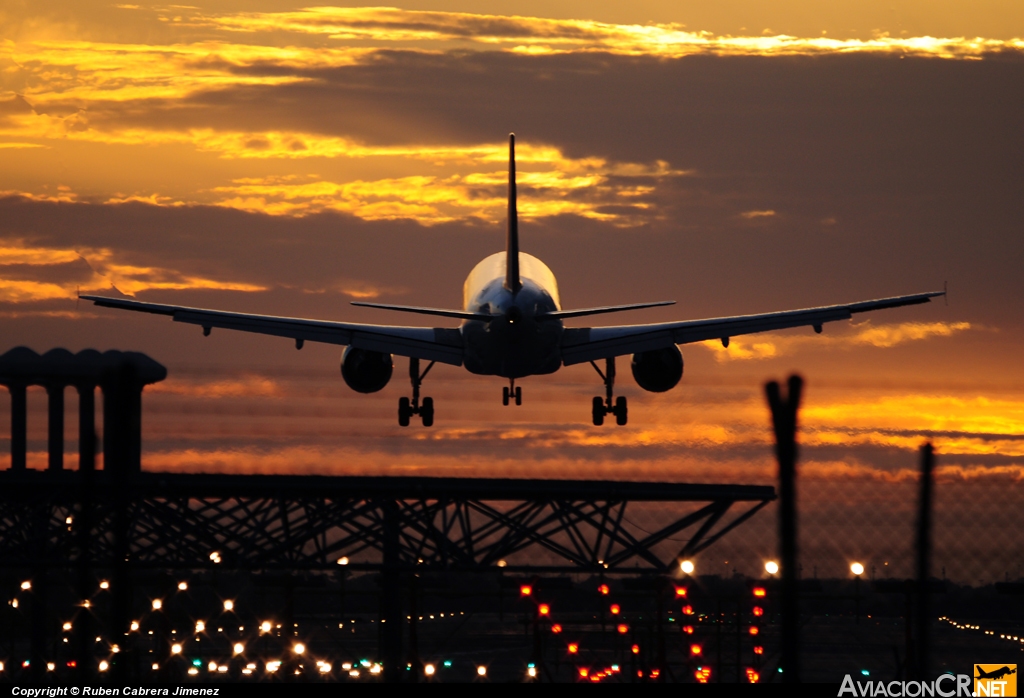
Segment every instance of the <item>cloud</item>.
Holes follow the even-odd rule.
[[[747,211],[740,214],[744,219],[752,219],[764,217],[774,217],[777,213],[773,210],[750,210],[752,211]]]

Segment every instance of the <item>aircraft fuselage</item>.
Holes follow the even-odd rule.
[[[557,318],[539,319],[543,314],[561,309],[554,274],[538,258],[519,252],[521,287],[515,294],[506,287],[506,252],[500,252],[483,259],[467,277],[464,287],[464,309],[469,312],[498,315],[492,321],[464,320],[460,328],[465,344],[465,367],[470,373],[515,378],[556,372],[561,365],[559,346],[564,324]]]

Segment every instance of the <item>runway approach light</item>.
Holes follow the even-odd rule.
[[[244,651],[244,643],[238,642],[233,644],[233,655],[241,655]]]
[[[188,584],[186,581],[182,581],[178,583],[177,587],[179,591],[186,591],[188,588]]]
[[[160,599],[153,599],[152,602],[152,609],[155,610],[161,610],[162,608],[162,600]]]
[[[529,585],[522,585],[520,588],[520,594],[524,597],[532,595],[532,587]]]
[[[850,569],[853,574],[858,577],[864,573],[864,565],[858,562],[855,562],[850,565]]]
[[[22,582],[21,583],[20,588],[23,590],[31,590],[32,586],[31,581],[27,580]]]
[[[541,603],[538,608],[538,611],[541,616],[548,616],[550,613],[550,606],[547,604]]]
[[[110,585],[108,580],[102,580],[99,585],[99,588],[105,590],[109,589]]]
[[[693,562],[689,560],[685,560],[680,563],[680,567],[681,571],[685,574],[690,575],[694,572],[695,567]]]
[[[598,588],[598,592],[602,595],[607,595],[610,593],[610,589],[608,585],[606,584],[601,584]]]
[[[300,643],[295,643],[293,647],[293,651],[297,654],[301,655],[305,653],[306,648],[303,643],[299,642]]]
[[[180,654],[182,651],[182,645],[179,643],[174,643],[171,647],[171,653],[174,655]]]
[[[424,674],[427,676],[434,676],[436,669],[433,664],[426,664],[424,667]]]
[[[765,570],[769,575],[773,575],[777,574],[779,570],[779,566],[777,562],[769,560],[765,564]]]
[[[347,556],[343,556],[339,558],[338,557],[337,564],[343,566],[350,564],[349,563],[349,559]]]
[[[487,672],[487,668],[483,665],[479,665],[477,668],[477,672],[478,676],[482,677],[486,676]]]
[[[225,600],[223,603],[224,610],[228,612],[233,611],[234,608],[234,604],[233,600]]]
[[[201,620],[196,621],[195,627],[195,631],[197,634],[205,631],[205,622]]]
[[[270,621],[263,621],[260,626],[260,631],[263,633],[269,633],[272,629],[272,625]]]

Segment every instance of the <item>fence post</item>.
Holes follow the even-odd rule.
[[[921,447],[921,471],[916,553],[916,592],[917,602],[915,607],[916,655],[913,668],[919,680],[926,680],[929,660],[930,592],[929,584],[931,549],[932,505],[932,473],[934,465],[934,455],[933,446],[929,443]]]
[[[779,465],[779,525],[781,572],[782,651],[781,664],[783,671],[782,682],[787,683],[798,683],[800,675],[799,656],[799,614],[798,565],[795,467],[797,456],[796,434],[797,416],[803,385],[802,377],[793,374],[788,381],[788,397],[782,397],[778,383],[773,381],[766,384],[766,393],[771,411],[776,443],[776,453]]]

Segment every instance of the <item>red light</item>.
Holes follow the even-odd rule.
[[[577,643],[570,643],[568,646],[568,652],[572,654],[573,654],[577,653],[579,648]]]
[[[602,675],[596,674],[590,676],[590,681],[595,683],[600,681]]]
[[[620,613],[621,609],[619,605],[617,604],[612,604],[610,607],[610,612],[614,615],[616,615]]]
[[[682,608],[682,613],[685,615],[693,615],[694,613],[693,607],[689,605],[687,605]]]
[[[588,677],[590,671],[586,668],[581,668],[577,671],[579,671],[579,675],[584,678]]]
[[[618,632],[621,634],[625,634],[629,631],[628,625],[624,624],[619,624],[617,627]]]
[[[538,608],[539,615],[546,616],[550,614],[550,605],[541,603]]]
[[[660,670],[658,669],[652,669],[650,675],[653,678],[657,678],[660,674]]]
[[[682,628],[683,632],[687,634],[693,634],[694,632],[694,627],[690,625],[687,625]]]
[[[75,668],[77,665],[75,660],[71,660],[71,661],[66,662],[66,666],[70,668]]]
[[[601,584],[598,588],[599,593],[603,595],[607,595],[610,593],[610,589],[608,585],[606,584]]]
[[[611,669],[610,667],[610,672],[615,673],[620,671],[620,667],[618,665],[614,665]]]
[[[557,634],[562,632],[562,626],[559,624],[554,624],[551,628],[552,633],[553,633]]]
[[[638,670],[637,672],[637,676],[641,678],[643,677],[643,672],[642,670]]]
[[[532,587],[529,585],[522,585],[520,588],[520,592],[521,596],[530,596],[532,593]]]
[[[756,636],[759,632],[759,628],[756,626],[751,626],[749,630],[749,634],[752,636]]]
[[[764,612],[763,608],[758,606],[754,606],[756,607],[753,607],[753,615],[758,617],[763,616]]]
[[[746,673],[749,683],[758,683],[760,676],[755,670],[751,668],[747,668]]]
[[[753,590],[753,595],[758,598],[766,597],[766,590],[761,587],[754,587]]]
[[[702,667],[695,671],[695,677],[699,683],[705,684],[708,683],[711,675],[711,671],[710,667]]]
[[[763,646],[753,646],[753,651],[755,655],[763,655],[764,651],[764,650]]]
[[[631,650],[633,654],[639,654],[640,650],[640,649],[639,645],[635,644],[631,646]]]
[[[677,597],[687,597],[687,587],[675,587],[675,593]]]
[[[692,644],[690,650],[692,655],[698,655],[702,654],[702,646],[699,644]]]

